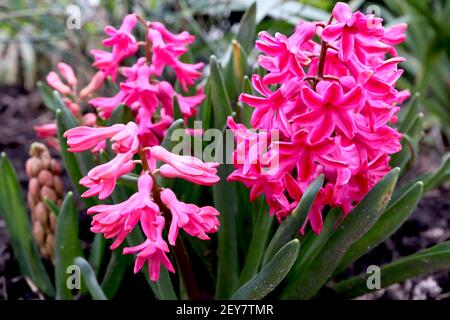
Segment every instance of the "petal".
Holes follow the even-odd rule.
[[[302,87],[301,92],[301,94],[303,101],[309,108],[314,109],[320,109],[323,105],[323,98],[317,93],[308,87]]]
[[[338,2],[333,9],[332,13],[336,20],[340,22],[345,22],[349,21],[352,17],[352,9],[346,4],[342,2]]]
[[[335,82],[330,82],[330,83],[325,89],[323,100],[328,103],[335,104],[335,102],[340,101],[342,97],[343,93],[342,87],[338,84]]]
[[[333,117],[331,112],[325,112],[322,117],[322,121],[315,126],[313,128],[310,135],[310,141],[313,143],[321,140],[324,138],[328,138],[334,130],[335,126],[335,124],[333,120]]]
[[[338,105],[339,109],[343,110],[347,110],[354,109],[362,105],[364,101],[364,91],[361,86],[358,85],[353,89],[344,95],[339,101]]]
[[[339,55],[340,60],[344,61],[344,62],[348,60],[350,57],[352,53],[354,46],[354,35],[348,31],[344,30],[342,34]]]
[[[350,139],[353,138],[357,131],[357,129],[350,111],[346,111],[342,112],[335,112],[334,115],[334,119],[337,127],[344,133],[346,137]]]
[[[343,29],[345,25],[344,23],[340,23],[336,24],[332,24],[327,26],[323,29],[322,34],[321,36],[323,40],[327,42],[331,42],[337,39],[342,33]]]
[[[292,121],[298,124],[299,124],[307,126],[311,126],[315,125],[321,121],[322,119],[323,113],[319,111],[313,111],[311,112],[302,114],[293,118]]]

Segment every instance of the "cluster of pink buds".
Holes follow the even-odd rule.
[[[322,226],[322,209],[329,206],[341,208],[346,215],[390,169],[389,164],[390,155],[399,151],[401,134],[388,123],[395,123],[400,104],[410,96],[409,92],[396,90],[395,85],[402,72],[397,65],[405,59],[398,56],[394,46],[404,41],[405,23],[384,29],[381,18],[352,11],[347,4],[337,2],[329,22],[301,22],[290,37],[278,33],[274,36],[262,31],[255,47],[265,55],[259,55],[258,64],[268,72],[264,76],[252,75],[253,88],[261,95],[241,94],[240,101],[254,108],[251,121],[253,132],[229,118],[228,125],[235,133],[238,141],[234,159],[236,170],[229,176],[229,180],[240,181],[251,189],[251,199],[264,194],[271,212],[280,220],[289,215],[298,204],[307,186],[322,173],[326,181],[318,193],[301,233],[308,222],[315,233],[320,233]],[[266,150],[247,147],[259,139],[264,140],[273,129],[279,131],[279,139],[268,143]],[[269,165],[276,158],[277,166]],[[316,35],[320,42],[315,41]]]
[[[95,126],[97,122],[97,117],[94,113],[90,112],[83,114],[80,104],[91,96],[91,95],[102,87],[105,77],[103,72],[99,71],[95,74],[87,85],[79,91],[78,88],[79,82],[72,67],[65,63],[61,62],[56,65],[59,72],[59,74],[53,71],[48,74],[46,79],[49,86],[59,92],[66,107],[79,122],[87,126]],[[55,121],[47,124],[34,126],[34,129],[38,137],[45,139],[47,144],[53,148],[59,150],[59,144],[56,138],[57,130]],[[99,148],[93,152],[101,150],[102,146],[99,146]],[[60,74],[64,80],[61,79]]]
[[[196,184],[209,186],[219,181],[217,170],[218,163],[206,163],[194,157],[175,155],[159,145],[168,128],[174,121],[174,98],[177,99],[182,114],[185,119],[194,115],[197,107],[205,97],[200,89],[196,96],[183,96],[177,93],[169,82],[158,79],[167,65],[172,69],[183,90],[187,91],[199,77],[203,64],[189,64],[179,61],[180,56],[188,51],[186,46],[194,41],[194,37],[185,31],[178,34],[172,34],[159,22],[147,22],[133,14],[125,17],[121,26],[118,30],[108,25],[105,30],[109,37],[103,41],[104,46],[113,48],[111,52],[100,50],[92,50],[95,59],[94,66],[98,68],[102,74],[114,80],[121,74],[124,80],[119,85],[119,92],[112,97],[97,97],[88,101],[95,107],[99,117],[109,118],[115,108],[122,104],[131,109],[135,116],[136,121],[125,124],[118,123],[108,127],[94,126],[83,126],[72,128],[64,133],[70,152],[94,151],[105,145],[108,139],[115,155],[113,159],[90,170],[79,182],[87,188],[82,197],[98,196],[100,200],[106,199],[114,192],[118,179],[133,172],[140,172],[138,180],[137,192],[123,202],[112,204],[101,204],[88,209],[88,214],[94,214],[91,230],[96,233],[102,233],[107,239],[114,239],[111,249],[119,247],[134,228],[140,226],[145,235],[146,239],[142,244],[122,249],[124,254],[136,253],[135,273],[147,262],[151,280],[158,281],[161,265],[169,271],[174,272],[174,268],[168,256],[169,245],[176,246],[179,230],[183,229],[187,234],[205,240],[209,239],[208,234],[217,232],[219,224],[218,211],[210,206],[201,207],[179,201],[173,191],[158,184],[157,175],[167,178],[181,178]],[[139,43],[131,33],[139,21],[146,28],[146,40]],[[139,52],[141,46],[146,56],[138,58],[132,66],[126,67],[119,66],[125,59]],[[167,229],[167,241],[164,237],[164,229]],[[161,167],[157,169],[157,163],[164,163]],[[140,165],[139,171],[136,165]]]

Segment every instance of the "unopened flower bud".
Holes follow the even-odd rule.
[[[46,186],[51,188],[53,185],[53,180],[54,182],[53,176],[51,172],[47,170],[41,170],[38,175],[38,180],[40,185],[42,186]]]
[[[42,162],[39,160],[41,159],[35,158],[34,157],[29,159],[28,159],[26,163],[26,172],[29,177],[33,177],[37,176],[37,175],[42,168]]]
[[[53,202],[57,200],[57,196],[54,190],[46,186],[43,186],[40,193],[42,199],[45,199],[46,197]]]

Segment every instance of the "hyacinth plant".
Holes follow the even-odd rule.
[[[260,52],[250,81],[252,51],[256,27],[256,6],[252,5],[242,18],[239,31],[220,63],[213,55],[208,68],[189,57],[189,47],[196,39],[186,31],[175,34],[160,22],[148,21],[136,14],[126,15],[119,29],[109,26],[105,28],[106,38],[102,43],[107,49],[91,50],[96,74],[81,91],[74,69],[65,63],[58,64],[58,72],[49,72],[47,84],[39,84],[44,103],[56,114],[56,122],[35,128],[38,135],[61,153],[66,171],[85,211],[92,217],[90,230],[96,235],[85,260],[78,235],[78,208],[72,192],[67,193],[61,209],[46,201],[58,218],[56,238],[55,282],[50,280],[32,238],[26,210],[13,169],[6,156],[2,155],[0,177],[0,203],[22,271],[48,297],[71,299],[74,293],[67,287],[68,267],[78,265],[82,271],[84,284],[78,294],[90,294],[93,299],[113,298],[127,275],[131,254],[134,258],[134,273],[143,271],[151,290],[158,299],[190,298],[259,299],[265,297],[289,299],[309,299],[320,295],[326,287],[340,297],[352,298],[367,293],[366,274],[339,281],[335,278],[360,257],[394,233],[413,211],[424,192],[437,186],[448,177],[449,161],[447,157],[439,169],[411,180],[396,182],[414,163],[421,134],[422,115],[416,111],[410,91],[396,89],[396,82],[403,72],[397,65],[404,61],[394,48],[405,39],[406,24],[383,27],[381,18],[352,11],[347,4],[337,3],[328,21],[300,22],[290,36],[260,31],[255,47]],[[381,267],[381,287],[450,266],[450,244],[443,243]],[[174,133],[181,133],[182,139],[207,148],[206,131],[211,128],[234,133],[235,147],[231,160],[216,155],[213,162],[202,159],[192,149],[179,155],[173,149],[177,144]],[[217,139],[218,149],[231,148],[224,134]],[[193,127],[193,120],[201,120],[202,128]],[[136,37],[140,28],[143,39]]]

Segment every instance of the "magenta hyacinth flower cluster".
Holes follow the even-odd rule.
[[[381,18],[352,11],[347,4],[337,3],[328,22],[301,22],[290,37],[277,33],[273,35],[263,31],[256,42],[256,48],[263,53],[258,59],[259,65],[268,72],[263,76],[256,74],[252,77],[253,87],[260,95],[241,94],[240,101],[254,108],[251,119],[251,130],[229,118],[228,125],[235,133],[237,144],[234,156],[236,170],[227,179],[241,182],[251,189],[251,200],[263,194],[270,208],[270,213],[281,221],[295,209],[308,185],[322,173],[325,181],[314,202],[301,233],[308,223],[315,233],[320,233],[323,225],[322,210],[326,207],[342,208],[345,216],[389,170],[390,155],[400,151],[401,134],[389,125],[396,122],[400,104],[411,95],[407,90],[400,91],[395,88],[396,82],[403,72],[397,65],[405,59],[398,56],[394,46],[404,41],[405,23],[384,29]],[[267,142],[268,148],[258,148],[260,141],[266,140],[275,129],[279,132],[279,139]],[[275,158],[277,165],[271,165]]]
[[[151,281],[158,281],[161,266],[174,273],[174,268],[169,255],[169,245],[176,246],[180,228],[192,236],[205,240],[209,239],[208,234],[217,232],[219,226],[218,211],[210,206],[201,207],[179,201],[173,191],[158,184],[157,175],[169,178],[181,178],[196,184],[209,186],[219,181],[217,170],[218,163],[206,163],[194,157],[175,155],[159,145],[168,128],[174,121],[174,98],[178,99],[181,112],[185,119],[194,115],[197,107],[204,97],[200,89],[196,96],[183,96],[177,93],[169,82],[159,79],[165,67],[170,67],[175,74],[183,90],[187,91],[189,86],[193,85],[200,75],[203,64],[189,64],[179,61],[180,56],[187,51],[186,46],[194,41],[194,37],[185,31],[179,34],[172,34],[160,22],[147,22],[133,14],[125,17],[122,25],[118,30],[109,26],[104,29],[109,37],[103,41],[104,46],[112,47],[112,51],[92,50],[95,59],[94,66],[105,75],[117,80],[120,72],[124,80],[119,84],[120,91],[113,97],[96,97],[89,101],[96,109],[101,118],[110,118],[114,109],[123,104],[131,109],[137,121],[105,127],[99,125],[74,127],[64,133],[70,152],[95,151],[106,147],[108,139],[115,157],[108,162],[94,167],[80,180],[80,184],[87,188],[81,197],[90,197],[97,196],[101,200],[108,198],[115,191],[117,179],[136,170],[136,166],[140,164],[137,192],[122,203],[96,205],[88,209],[88,213],[93,215],[91,231],[101,233],[108,239],[114,239],[110,249],[118,248],[133,229],[140,226],[147,240],[136,246],[123,248],[123,254],[137,254],[134,271],[138,272],[147,261]],[[134,65],[125,68],[120,65],[125,59],[138,53],[140,46],[145,47],[146,57],[138,58]],[[145,26],[147,39],[139,43],[131,33],[139,21]],[[157,169],[157,162],[164,164]],[[167,241],[163,234],[167,229]]]
[[[110,26],[106,27],[105,32],[110,36],[103,41],[103,45],[113,48],[111,52],[97,49],[91,51],[95,59],[94,65],[107,76],[115,80],[120,71],[125,80],[119,83],[120,90],[112,97],[96,97],[89,101],[97,110],[98,114],[103,118],[110,118],[113,110],[123,103],[135,112],[139,135],[146,145],[158,145],[166,130],[174,122],[174,98],[176,98],[182,115],[185,119],[195,116],[198,107],[204,99],[203,89],[199,88],[195,96],[185,96],[176,92],[170,83],[159,78],[167,66],[174,73],[183,90],[187,93],[189,86],[193,85],[200,76],[204,63],[191,64],[180,61],[180,56],[188,51],[187,46],[194,42],[195,38],[186,31],[176,34],[169,32],[164,25],[158,22],[148,22],[140,20],[135,14],[130,14],[124,18],[122,25],[118,30]],[[146,57],[140,57],[134,65],[127,67],[120,67],[123,60],[136,54],[140,45],[146,48]],[[139,20],[146,26],[146,42],[138,42],[132,34]],[[157,121],[155,115],[158,110]]]

